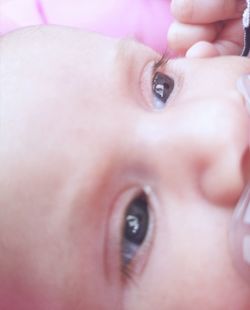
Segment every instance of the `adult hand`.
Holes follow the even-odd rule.
[[[246,0],[172,0],[171,7],[172,13],[176,20],[170,27],[168,35],[168,41],[169,47],[175,51],[179,55],[186,55],[188,57],[211,57],[221,55],[233,54],[238,55],[242,48],[243,39],[242,20],[242,15],[246,4]]]

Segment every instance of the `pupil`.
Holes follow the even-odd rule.
[[[149,218],[148,209],[148,204],[147,199],[145,194],[141,194],[141,195],[135,198],[130,204],[126,213],[125,222],[126,220],[125,227],[125,239],[130,242],[136,245],[141,245],[144,240],[147,233],[148,227]]]

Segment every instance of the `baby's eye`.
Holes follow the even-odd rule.
[[[148,231],[149,223],[149,209],[147,196],[144,192],[140,192],[136,197],[132,199],[127,208],[124,219],[123,233],[122,238],[122,269],[126,276],[128,272],[129,268],[128,267],[137,253],[137,252],[144,241],[146,237]]]
[[[154,108],[159,109],[163,109],[165,106],[169,97],[171,94],[174,88],[174,80],[168,76],[160,72],[156,72],[153,78],[152,83],[153,101]]]

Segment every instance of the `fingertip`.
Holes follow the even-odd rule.
[[[173,22],[169,28],[167,35],[167,39],[168,45],[169,48],[175,50],[179,50],[180,46],[179,28],[177,23],[175,22]]]
[[[168,49],[172,51],[173,51],[174,54],[180,56],[184,56],[187,50],[187,48],[185,42],[185,37],[184,40],[179,30],[179,24],[174,22],[170,27],[167,34],[167,39]]]
[[[220,55],[219,51],[217,49],[212,43],[204,41],[199,41],[201,42],[198,42],[189,48],[186,53],[186,57],[189,58],[202,58],[215,57]]]

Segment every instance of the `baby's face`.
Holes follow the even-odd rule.
[[[234,269],[228,247],[228,228],[234,207],[246,182],[247,164],[249,157],[249,118],[243,99],[236,89],[236,82],[240,75],[250,72],[250,61],[239,57],[189,60],[182,59],[172,60],[158,68],[153,68],[159,56],[149,49],[131,41],[117,41],[68,29],[44,28],[17,32],[2,40],[1,92],[0,177],[0,308],[49,310],[66,309],[127,309],[131,310],[174,309],[250,309],[250,289]],[[163,88],[166,96],[163,101],[159,95]]]

